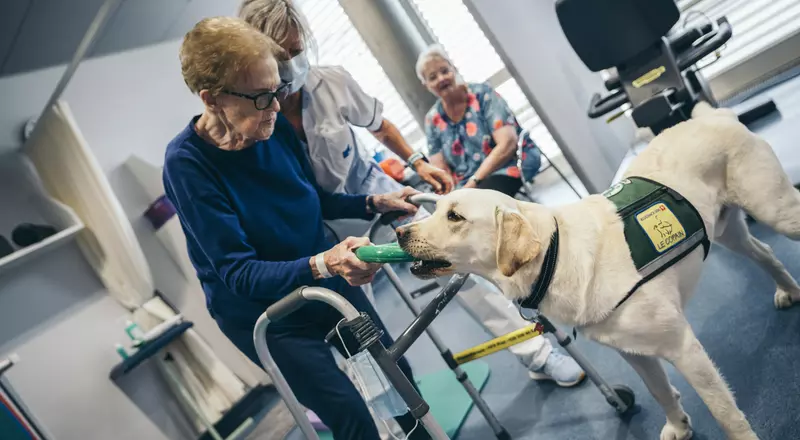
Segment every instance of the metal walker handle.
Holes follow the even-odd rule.
[[[391,211],[380,215],[377,221],[373,222],[365,236],[369,238],[372,241],[378,229],[384,226],[387,226],[404,216],[409,215],[403,211]],[[429,203],[436,204],[442,196],[431,193],[421,193],[409,197],[408,202],[421,207],[423,203]]]
[[[270,377],[305,438],[309,440],[319,440],[319,437],[302,409],[303,408],[292,391],[270,353],[266,340],[266,331],[269,324],[280,320],[296,311],[309,301],[315,300],[324,302],[330,305],[340,312],[348,321],[358,317],[359,313],[352,304],[336,293],[327,289],[314,287],[300,287],[268,308],[258,319],[254,331],[254,342],[257,354],[266,372]]]
[[[267,328],[271,322],[279,321],[297,310],[310,301],[321,301],[331,306],[343,315],[344,319],[348,322],[358,319],[361,315],[352,304],[336,292],[325,288],[304,286],[295,290],[269,307],[259,318],[255,326],[253,336],[257,355],[265,370],[272,380],[281,397],[295,420],[302,434],[309,440],[320,440],[318,435],[303,411],[303,407],[297,399],[274,360],[267,345],[266,334]],[[422,427],[428,431],[434,440],[448,440],[450,439],[428,410],[419,420]]]

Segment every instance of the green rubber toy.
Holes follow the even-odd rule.
[[[359,247],[355,252],[356,256],[362,261],[370,263],[387,263],[412,262],[416,260],[415,258],[400,248],[400,246],[396,243],[390,243],[388,244]]]

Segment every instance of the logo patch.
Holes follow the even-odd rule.
[[[643,229],[654,246],[657,252],[662,253],[666,251],[686,239],[687,235],[683,226],[672,211],[667,207],[665,203],[657,203],[636,215],[636,220]]]
[[[624,179],[611,187],[601,194],[607,198],[611,197],[619,193],[625,187],[623,186],[631,183],[630,179]]]
[[[343,158],[347,158],[349,155],[352,149],[350,145],[348,144],[346,148],[343,152]]]

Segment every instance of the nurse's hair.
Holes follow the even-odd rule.
[[[203,90],[207,90],[215,96],[225,89],[234,88],[243,73],[252,65],[274,57],[282,50],[275,42],[239,18],[222,16],[202,19],[184,36],[179,53],[183,78],[190,90],[196,94]]]
[[[439,58],[450,65],[456,73],[457,80],[461,79],[454,64],[442,45],[438,44],[432,44],[422,51],[418,57],[415,68],[418,78],[424,83],[427,81],[423,74],[426,64],[431,60],[435,58]]]
[[[316,48],[315,40],[305,17],[295,5],[292,0],[243,0],[239,7],[238,16],[269,37],[280,44],[288,37],[292,29],[296,29],[306,51],[311,52]]]

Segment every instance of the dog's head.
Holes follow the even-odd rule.
[[[431,278],[456,272],[473,273],[486,278],[492,278],[499,273],[508,278],[526,264],[534,260],[542,249],[542,243],[534,228],[521,210],[524,204],[502,193],[491,190],[463,189],[452,192],[439,200],[435,212],[428,218],[396,229],[399,244],[404,250],[419,260],[412,265],[412,273],[421,278]]]

